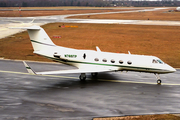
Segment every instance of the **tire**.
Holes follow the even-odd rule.
[[[79,77],[80,81],[85,81],[86,79],[86,77],[82,77],[81,74]]]
[[[93,77],[97,77],[98,73],[91,73],[92,78]]]
[[[162,81],[159,79],[157,80],[157,84],[161,84]]]

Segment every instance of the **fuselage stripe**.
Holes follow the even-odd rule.
[[[39,44],[51,46],[55,46],[57,45],[53,45],[45,43],[40,42],[33,40],[30,41],[32,42],[39,43]]]

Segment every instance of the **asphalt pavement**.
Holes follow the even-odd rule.
[[[32,120],[46,119],[78,120],[88,120],[94,117],[117,116],[135,115],[152,114],[180,113],[180,75],[179,77],[180,70],[174,73],[161,75],[162,85],[157,85],[155,76],[153,74],[133,72],[117,72],[99,73],[98,78],[92,78],[90,74],[87,75],[87,81],[83,83],[79,81],[79,74],[67,74],[59,75],[41,76],[29,75],[26,70],[22,62],[23,61],[4,60],[0,60],[0,113],[1,119],[34,119]],[[62,64],[51,63],[27,62],[35,71],[63,70],[68,69],[76,69],[73,67]]]
[[[180,75],[180,70],[174,73],[160,75],[162,81],[162,85],[157,85],[155,76],[153,74],[133,72],[117,72],[99,73],[98,78],[92,78],[90,74],[87,74],[87,81],[83,83],[79,81],[79,74],[70,74],[42,76],[29,75],[26,70],[22,62],[23,61],[4,60],[0,60],[0,118],[9,120],[20,119],[30,119],[37,120],[42,119],[49,120],[47,119],[78,120],[88,120],[94,117],[117,116],[134,115],[153,114],[176,113],[180,113]],[[59,22],[82,23],[101,23],[105,24],[110,23],[122,24],[167,25],[179,26],[179,21],[144,21],[136,20],[138,21],[124,20],[114,20],[68,19],[66,17],[76,15],[59,15],[55,16],[31,17],[7,17],[9,18],[1,17],[0,20],[0,29],[1,35],[8,36],[20,31],[13,31],[8,29],[7,27],[32,26],[30,22],[35,18],[34,24],[40,25],[48,23]],[[54,70],[74,69],[74,67],[55,63],[50,63],[28,62],[28,63],[36,72]],[[100,14],[98,13],[91,13],[85,15]],[[100,13],[103,14],[110,14],[110,12],[106,13]]]

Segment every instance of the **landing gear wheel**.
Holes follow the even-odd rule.
[[[86,80],[86,76],[83,72],[79,77],[80,81],[84,82]]]
[[[85,81],[86,79],[86,77],[82,77],[81,74],[79,77],[80,81]]]
[[[161,84],[162,81],[159,79],[157,80],[157,84]]]
[[[92,78],[93,77],[97,77],[98,73],[91,73]]]

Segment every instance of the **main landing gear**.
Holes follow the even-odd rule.
[[[96,78],[98,74],[97,72],[95,73],[91,73],[91,76],[94,78]]]
[[[80,81],[82,81],[82,82],[86,80],[86,74],[85,73],[81,73],[81,75],[79,77]]]
[[[86,80],[86,74],[85,73],[81,73],[81,75],[79,77],[80,81],[82,81],[82,82]],[[97,77],[98,73],[91,73],[91,76],[95,78]]]
[[[157,84],[161,84],[162,81],[161,80],[158,74],[156,73],[154,73],[157,79]]]

